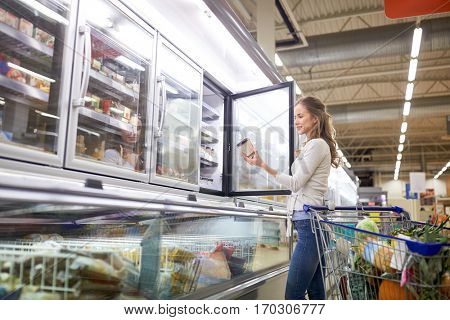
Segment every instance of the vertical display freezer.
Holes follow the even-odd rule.
[[[68,140],[66,164],[69,168],[136,180],[148,182],[150,161],[151,133],[153,103],[153,86],[156,34],[152,29],[118,1],[98,0],[81,0],[79,9],[72,92],[72,104]]]
[[[70,67],[72,63],[74,26],[76,11],[76,1],[66,0],[42,0],[36,1],[14,0],[1,0],[0,5],[0,154],[5,157],[62,167],[67,118],[67,107],[70,90]]]
[[[200,139],[202,91],[202,69],[161,36],[158,43],[157,58],[157,78],[156,102],[154,112],[152,165],[150,183],[161,184],[183,189],[198,190],[200,175],[199,171],[200,165],[199,151]]]

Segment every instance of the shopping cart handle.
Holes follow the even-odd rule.
[[[337,206],[332,210],[326,206],[316,206],[304,204],[303,209],[306,213],[312,210],[319,211],[355,211],[378,212],[394,212],[400,214],[405,212],[401,207],[395,206],[386,207],[378,206]]]

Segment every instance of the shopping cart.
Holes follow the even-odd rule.
[[[321,260],[321,267],[327,299],[362,300],[400,300],[423,299],[450,299],[450,259],[449,228],[445,228],[444,224],[434,225],[411,221],[408,213],[399,207],[337,207],[331,210],[326,207],[305,205],[304,210],[312,215],[312,224],[318,249],[324,256],[324,266]]]

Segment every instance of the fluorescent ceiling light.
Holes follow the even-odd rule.
[[[418,57],[420,49],[422,34],[422,28],[417,28],[414,30],[413,39],[411,53],[411,58],[415,58]]]
[[[50,9],[46,6],[35,0],[20,0],[18,1],[33,9],[45,16],[57,22],[61,23],[65,25],[69,25],[69,21],[65,18],[59,14]]]
[[[5,105],[5,101],[4,100],[0,100],[0,105]]]
[[[350,169],[351,168],[351,164],[348,162],[345,163],[346,166],[348,166],[346,167]]]
[[[401,136],[400,134],[399,143],[402,144],[404,143],[406,138],[405,134],[402,134]]]
[[[343,157],[343,153],[339,148],[337,151],[338,156],[341,158]]]
[[[61,119],[58,116],[44,112],[43,112],[39,110],[35,110],[36,113],[42,116],[56,119]]]
[[[402,160],[402,155],[400,152],[397,156],[397,160],[400,160],[398,161]]]
[[[173,94],[179,94],[179,91],[171,86],[167,84],[166,85],[166,89],[167,91],[172,93]]]
[[[275,55],[275,62],[276,66],[281,67],[283,66],[283,63],[280,58],[278,54],[276,52]]]
[[[446,167],[449,168],[450,166],[450,160],[448,163],[447,161]]]
[[[414,87],[414,83],[411,83],[411,82],[407,84],[405,96],[405,100],[408,101],[412,99]]]
[[[288,75],[287,77],[286,75],[286,80],[289,81],[294,81],[294,78],[292,76]]]
[[[404,121],[401,126],[401,133],[405,133],[407,130],[407,123],[408,122]]]
[[[411,102],[405,102],[404,105],[403,114],[404,116],[408,116],[410,112]]]
[[[145,68],[131,60],[122,55],[117,57],[116,56],[115,60],[120,63],[133,69],[141,71],[145,71]]]
[[[39,79],[47,81],[54,84],[55,80],[42,75],[34,72],[30,70],[26,69],[15,64],[10,62],[6,63],[9,67],[25,73]]]
[[[396,169],[398,167],[399,169],[401,165],[401,161],[397,160],[395,165]]]
[[[342,160],[344,163],[348,162],[347,158],[344,156],[343,155]]]
[[[404,149],[404,145],[403,144],[399,144],[398,148],[398,152],[402,152]]]
[[[410,62],[409,70],[408,75],[408,81],[414,81],[416,77],[416,73],[418,64],[418,59],[411,59]]]

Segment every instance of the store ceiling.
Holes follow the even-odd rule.
[[[316,95],[324,101],[334,117],[339,144],[356,174],[362,178],[365,186],[375,181],[393,179],[407,81],[413,30],[416,18],[389,20],[384,13],[383,0],[285,0],[310,46],[277,51],[285,66],[280,68],[281,74],[293,76],[305,95]],[[450,115],[450,13],[422,17],[423,35],[415,86],[400,174],[400,178],[409,179],[409,171],[425,171],[430,179],[450,160],[450,137],[447,133],[446,115]],[[250,32],[256,37],[256,0],[228,0]],[[279,13],[274,6],[276,21],[276,40],[291,39],[289,32]]]

